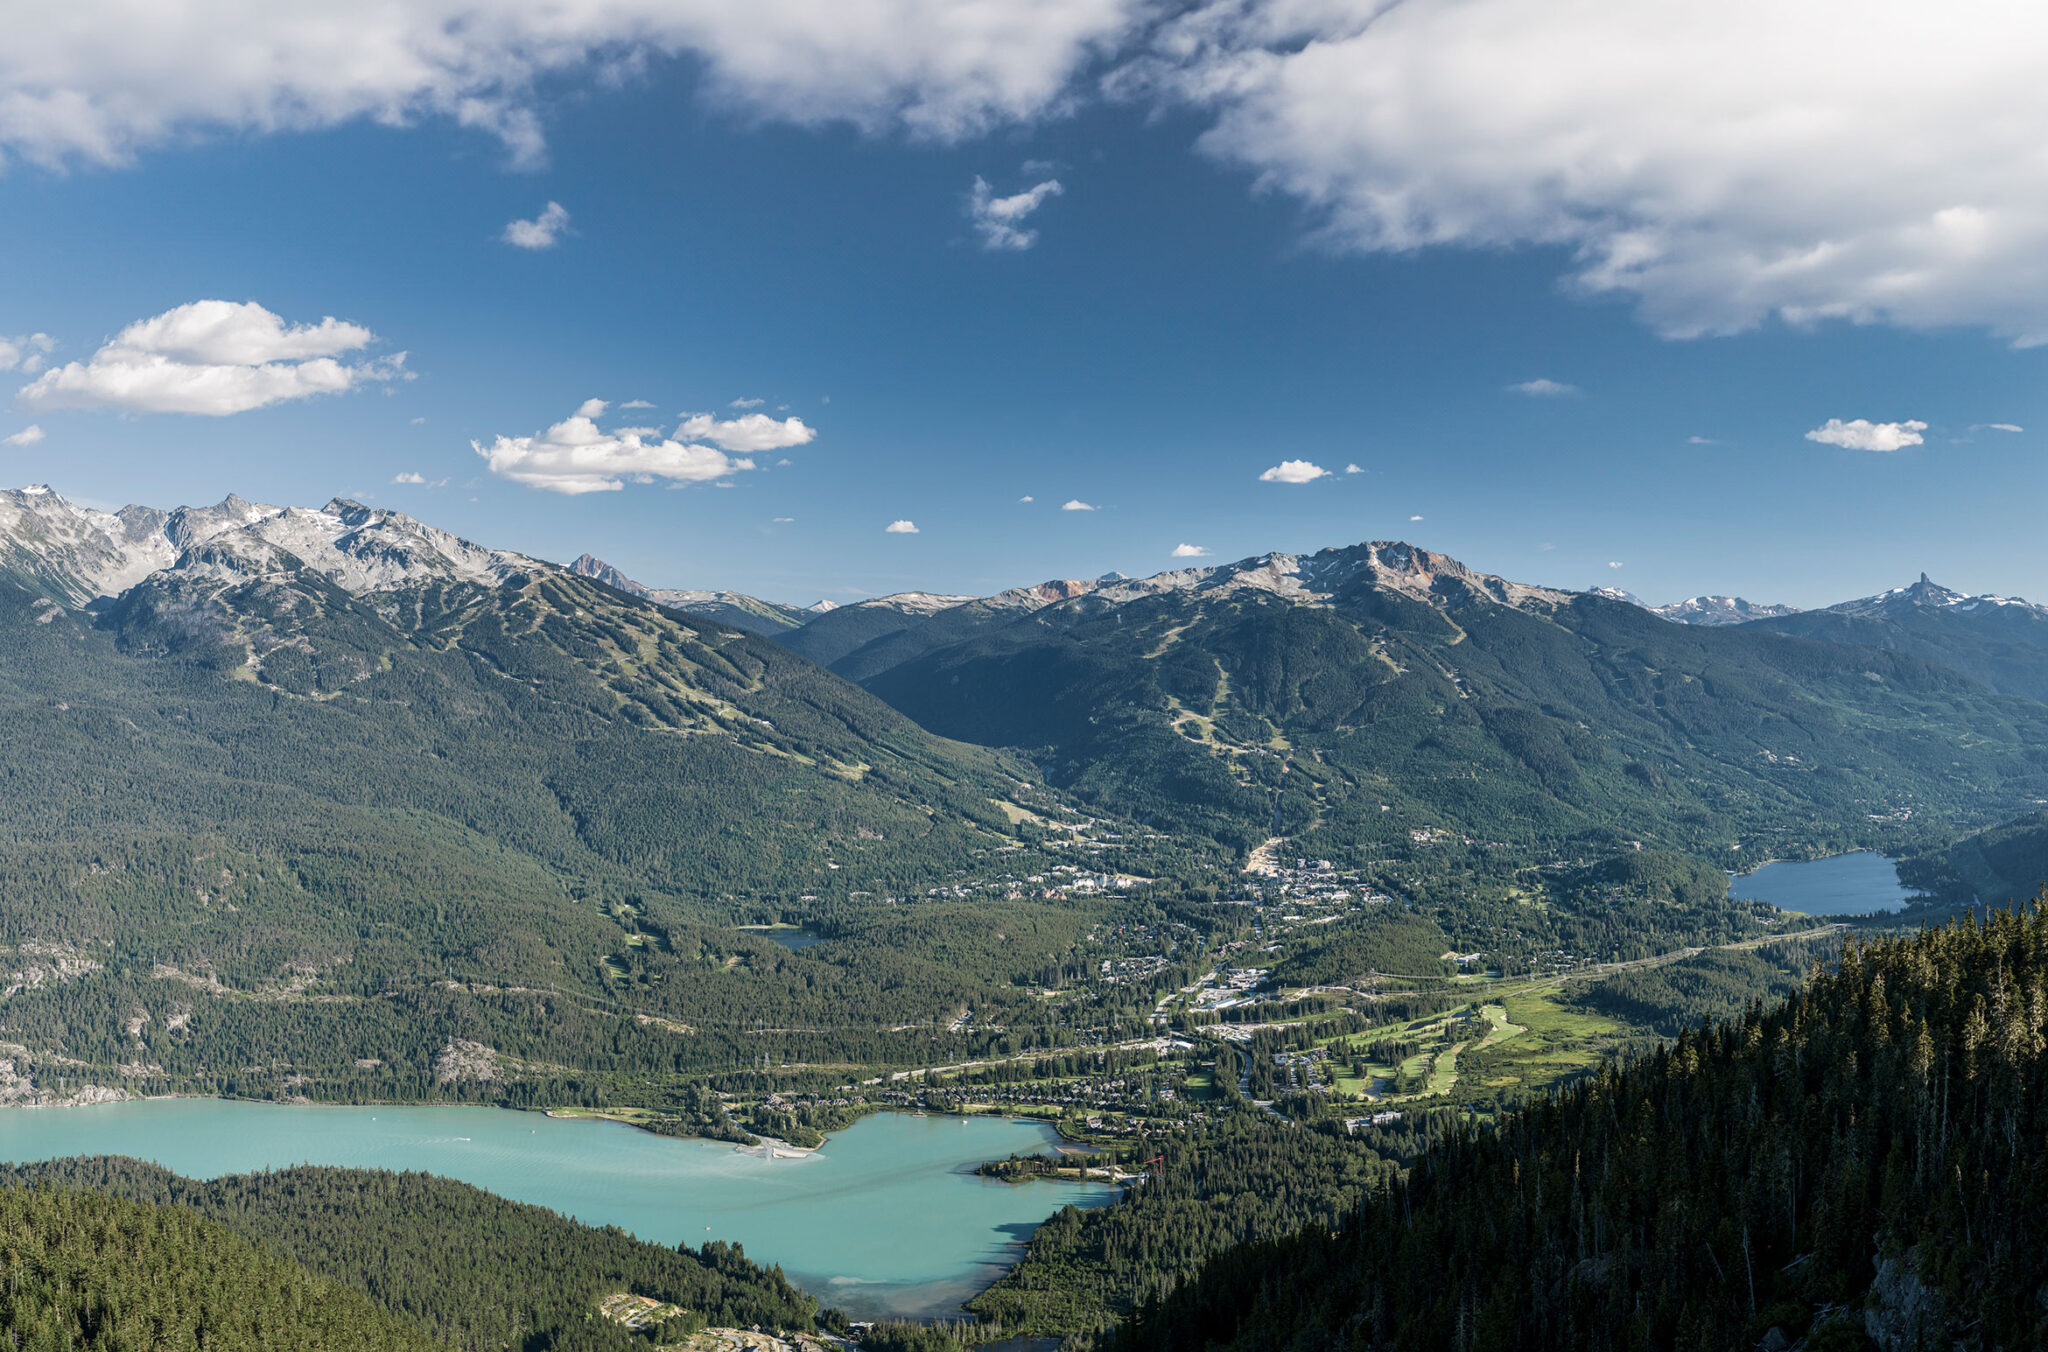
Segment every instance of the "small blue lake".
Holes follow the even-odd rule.
[[[1894,861],[1871,851],[1859,851],[1811,861],[1782,861],[1766,864],[1749,874],[1731,877],[1730,893],[1732,897],[1763,901],[1780,908],[1816,916],[1856,916],[1894,913],[1921,895],[1900,884]]]
[[[760,1159],[722,1143],[658,1137],[620,1124],[483,1108],[286,1106],[204,1099],[164,1099],[76,1108],[0,1109],[0,1159],[16,1162],[99,1154],[136,1156],[194,1178],[307,1164],[428,1171],[664,1244],[738,1241],[755,1261],[779,1264],[803,1289],[857,1317],[949,1315],[1017,1258],[1021,1243],[1042,1220],[1066,1203],[1093,1207],[1115,1199],[1108,1186],[1040,1181],[1017,1186],[980,1178],[973,1169],[984,1160],[1053,1149],[1059,1138],[1043,1125],[1004,1119],[874,1115],[831,1137],[825,1149],[804,1158]]]

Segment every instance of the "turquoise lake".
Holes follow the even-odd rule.
[[[1109,1187],[1042,1181],[1016,1186],[983,1179],[972,1171],[982,1160],[1049,1149],[1059,1142],[1049,1127],[1019,1121],[876,1114],[831,1137],[825,1149],[803,1159],[764,1159],[739,1153],[729,1144],[658,1137],[618,1124],[469,1107],[304,1107],[194,1099],[166,1099],[88,1107],[0,1110],[0,1159],[15,1162],[94,1154],[132,1155],[194,1178],[306,1164],[428,1171],[597,1224],[616,1224],[642,1238],[669,1244],[738,1241],[755,1261],[778,1264],[804,1289],[856,1317],[948,1315],[1014,1261],[1022,1240],[1061,1205],[1101,1206],[1116,1196]]]
[[[1731,878],[1730,893],[1733,897],[1765,901],[1782,909],[1818,916],[1855,916],[1895,912],[1920,895],[1907,889],[1898,880],[1894,861],[1870,851],[1860,851],[1812,861],[1781,861],[1764,865],[1752,873]]]

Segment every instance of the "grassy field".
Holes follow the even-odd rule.
[[[1496,1006],[1495,1027],[1479,1045],[1468,1049],[1463,1058],[1463,1077],[1454,1094],[1461,1103],[1488,1098],[1504,1091],[1529,1091],[1580,1075],[1598,1064],[1603,1054],[1631,1035],[1630,1029],[1609,1019],[1568,1009],[1557,1003],[1554,991],[1541,990],[1523,995],[1508,997]]]
[[[1563,1007],[1552,983],[1492,982],[1488,993],[1497,998],[1407,1022],[1389,1024],[1349,1036],[1349,1043],[1364,1053],[1366,1075],[1360,1076],[1349,1061],[1332,1060],[1324,1065],[1330,1088],[1339,1096],[1361,1098],[1369,1092],[1373,1076],[1418,1087],[1406,1095],[1382,1094],[1381,1101],[1421,1104],[1433,1101],[1478,1105],[1500,1093],[1535,1090],[1568,1079],[1594,1066],[1607,1051],[1630,1038],[1635,1031],[1615,1021]],[[1374,1053],[1375,1045],[1398,1040],[1418,1045],[1420,1050],[1400,1060]],[[1319,1039],[1322,1046],[1338,1039]]]

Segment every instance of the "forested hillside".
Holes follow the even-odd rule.
[[[321,1276],[185,1208],[147,1205],[82,1190],[0,1188],[0,1323],[13,1347],[28,1352],[60,1352],[64,1349],[163,1349],[178,1352],[272,1352],[284,1348],[315,1352],[421,1352],[441,1346],[424,1329],[332,1278]]]
[[[1809,1347],[2042,1347],[2047,1328],[2048,1224],[2048,915],[2038,905],[1900,938],[1850,944],[1839,964],[1782,1004],[1683,1035],[1673,1044],[1423,1153],[1405,1179],[1379,1187],[1337,1225],[1231,1250],[1190,1283],[1142,1311],[1119,1343],[1126,1352],[1343,1348],[1746,1348],[1807,1338]]]
[[[1894,649],[1944,665],[2001,692],[2048,701],[2048,611],[2015,598],[1970,596],[1936,585],[1924,576],[1915,584],[1876,596],[1822,609],[1770,617],[1753,622],[1749,628],[1840,643]]]
[[[617,1229],[584,1227],[545,1208],[512,1202],[461,1183],[422,1174],[307,1167],[197,1182],[133,1159],[96,1157],[10,1167],[1,1172],[0,1205],[147,1217],[157,1233],[211,1237],[214,1245],[260,1249],[245,1260],[250,1280],[299,1270],[301,1286],[345,1288],[327,1301],[360,1319],[364,1307],[386,1313],[381,1326],[411,1330],[414,1342],[308,1343],[304,1346],[428,1346],[422,1328],[461,1352],[495,1352],[507,1347],[573,1352],[646,1352],[650,1341],[594,1315],[601,1296],[624,1291],[677,1305],[690,1316],[664,1332],[675,1335],[706,1326],[811,1330],[818,1314],[815,1302],[726,1243],[681,1250],[637,1240]],[[227,1292],[233,1274],[221,1273],[223,1289],[178,1296],[210,1302]],[[99,1192],[127,1200],[124,1206],[100,1200]],[[160,1260],[146,1252],[135,1256],[148,1266]],[[298,1346],[282,1338],[268,1347]]]
[[[1903,883],[1929,893],[1940,904],[1950,906],[1998,906],[2029,895],[2048,884],[2048,812],[2038,811],[1971,835],[1953,844],[1909,857],[1900,863],[1900,876]]]
[[[1299,854],[1380,857],[1484,872],[1489,863],[1636,839],[1731,861],[1938,834],[1949,823],[1977,824],[2041,791],[2048,767],[2040,748],[2048,711],[2030,700],[2006,697],[1920,656],[1756,632],[1673,625],[1629,604],[1588,596],[1510,604],[1473,592],[1418,596],[1390,585],[1336,590],[1314,604],[1266,589],[1174,590],[1112,604],[1091,596],[1050,607],[879,673],[867,685],[928,728],[959,739],[1029,751],[1056,783],[1247,850],[1271,833],[1291,837]]]
[[[962,1006],[1026,1005],[1025,984],[1058,971],[1103,910],[1091,904],[996,898],[1007,925],[960,924],[957,898],[931,906],[926,935],[947,944],[905,944],[894,902],[994,867],[1045,868],[1012,821],[1057,811],[1029,766],[933,737],[867,694],[764,640],[545,568],[495,586],[452,581],[357,595],[284,554],[160,572],[89,615],[10,582],[0,583],[0,778],[10,807],[0,828],[0,956],[13,974],[0,1034],[16,1046],[4,1093],[38,1099],[90,1081],[122,1088],[389,1099],[478,1094],[582,1103],[620,1092],[680,1108],[681,1076],[787,1058],[901,1065],[976,1053],[992,1039],[943,1034]],[[795,915],[830,927],[835,944],[808,957],[730,928]],[[1122,852],[1156,875],[1163,863],[1135,841]],[[496,1054],[482,1064],[447,1054],[465,1042]]]

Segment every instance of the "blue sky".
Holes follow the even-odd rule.
[[[610,68],[586,54],[500,85],[496,111],[449,114],[437,88],[407,93],[393,124],[280,81],[311,110],[283,118],[168,107],[109,150],[83,130],[67,141],[0,113],[1,334],[16,340],[8,434],[37,426],[41,439],[0,448],[0,482],[44,482],[98,504],[365,498],[491,543],[561,560],[591,550],[652,585],[726,587],[797,602],[914,589],[979,593],[1052,577],[1159,571],[1187,544],[1214,560],[1404,537],[1518,579],[1575,587],[1622,585],[1656,602],[1707,591],[1816,605],[1931,575],[1954,586],[2048,597],[2037,515],[2043,492],[2042,348],[2014,345],[2048,329],[2048,289],[1983,244],[1911,258],[1914,219],[1967,233],[1954,204],[1981,203],[1990,223],[2034,220],[1993,167],[1904,207],[1728,189],[1685,216],[1657,216],[1658,182],[1586,190],[1531,215],[1512,172],[1480,169],[1456,183],[1415,165],[1442,148],[1293,130],[1350,110],[1302,71],[1278,94],[1194,98],[1144,62],[1185,48],[1125,20],[1118,46],[1074,54],[1018,106],[925,116],[899,85],[868,105],[831,66],[736,74],[726,37],[680,39]],[[100,347],[128,326],[203,300],[255,303],[295,327],[337,317],[376,336],[330,352],[350,387],[235,411],[170,412],[159,395],[114,396]],[[541,435],[595,398],[598,435],[638,424],[658,443],[692,412],[777,423],[684,438],[737,469],[573,494],[497,472],[472,446]],[[1785,268],[1738,270],[1763,247],[1797,253],[1801,229],[1846,255],[1781,286]],[[1714,180],[1716,156],[1678,132],[1644,143],[1685,184]],[[997,199],[1056,181],[1031,210],[976,226],[975,180]],[[555,202],[568,217],[549,248],[516,248],[503,233]],[[1237,56],[1298,50],[1263,38],[1235,4]],[[1476,162],[1506,135],[1478,116],[1460,144]],[[1757,151],[1757,177],[1794,182],[1800,163]],[[136,337],[145,356],[205,364],[168,339]],[[1305,483],[1260,479],[1294,460],[1329,471]],[[1028,247],[988,247],[997,225],[1030,233]],[[1460,37],[1359,32],[1439,49]],[[1968,102],[1952,89],[1925,95],[1959,118]],[[1879,426],[1808,439],[1833,418]],[[1390,212],[1388,184],[1426,210]],[[536,467],[527,442],[499,465]]]

